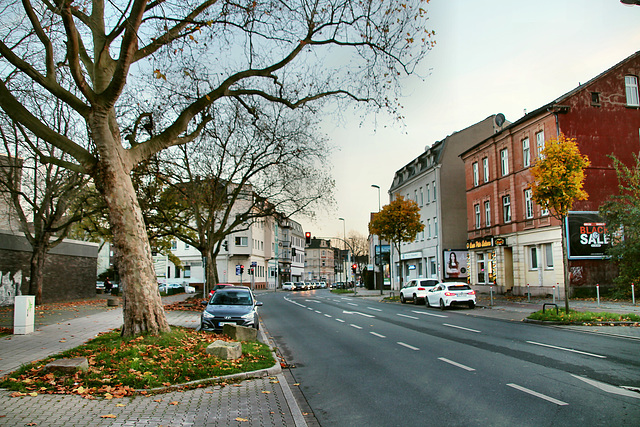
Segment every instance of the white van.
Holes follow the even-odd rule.
[[[282,286],[282,290],[291,291],[295,290],[294,289],[294,283],[292,282],[284,282]]]

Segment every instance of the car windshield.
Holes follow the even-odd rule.
[[[208,304],[215,305],[252,305],[252,300],[251,295],[247,292],[236,291],[234,292],[231,291],[227,292],[219,291],[221,292],[216,292]]]
[[[453,286],[449,286],[448,289],[452,291],[459,291],[470,290],[471,288],[467,285],[457,285]]]

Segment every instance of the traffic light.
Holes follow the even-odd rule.
[[[311,233],[306,231],[305,236],[306,245],[310,245],[311,243]]]
[[[240,265],[240,273],[242,274],[244,271],[244,265]]]
[[[254,273],[254,268],[252,267],[250,267],[248,273],[249,275],[253,275]]]
[[[353,275],[354,274],[356,274],[357,266],[358,265],[354,263],[351,268],[352,268]]]

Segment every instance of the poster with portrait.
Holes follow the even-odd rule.
[[[443,250],[444,270],[444,279],[466,279],[468,275],[467,268],[468,251],[464,250]]]

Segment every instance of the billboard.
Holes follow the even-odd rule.
[[[605,222],[600,216],[597,211],[570,211],[566,219],[565,226],[567,230],[568,242],[568,259],[602,259],[606,258],[606,251],[610,245],[610,236]]]
[[[444,268],[444,279],[466,279],[468,275],[467,266],[468,252],[465,250],[443,250]]]

